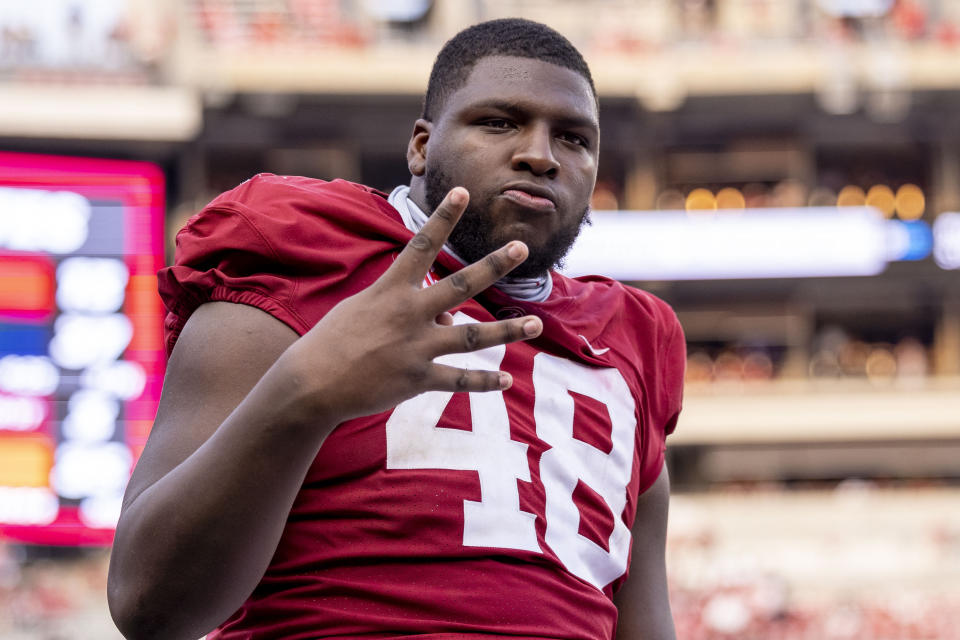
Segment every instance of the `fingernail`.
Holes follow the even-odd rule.
[[[512,384],[512,377],[509,373],[503,372],[499,372],[499,383],[500,389],[504,390],[509,388]]]
[[[510,258],[515,259],[520,259],[523,254],[522,245],[518,242],[514,242],[509,245],[507,253]]]
[[[531,319],[526,321],[523,325],[523,331],[526,335],[531,336],[537,335],[540,330],[540,325],[539,320]]]
[[[460,187],[456,187],[451,191],[450,195],[450,199],[453,204],[458,205],[463,204],[466,200],[466,194],[464,189]]]

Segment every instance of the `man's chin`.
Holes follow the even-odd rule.
[[[531,271],[527,272],[519,267],[509,273],[506,277],[514,279],[539,279],[544,277],[549,273],[549,269]]]
[[[548,272],[556,266],[558,261],[554,259],[554,255],[545,255],[535,247],[530,247],[530,252],[527,259],[510,272],[509,277],[532,278],[537,278],[545,276]]]

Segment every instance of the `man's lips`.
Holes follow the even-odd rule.
[[[523,207],[540,211],[552,211],[557,208],[553,200],[543,195],[532,193],[520,187],[506,188],[502,193],[505,198],[518,205]]]

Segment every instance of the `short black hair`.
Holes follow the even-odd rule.
[[[488,21],[474,25],[460,32],[448,41],[439,52],[431,72],[424,101],[421,117],[427,120],[432,120],[449,97],[464,85],[474,66],[480,59],[491,56],[510,56],[536,59],[573,70],[587,80],[595,99],[597,94],[589,68],[583,57],[568,39],[553,29],[543,24],[519,18],[509,18]]]

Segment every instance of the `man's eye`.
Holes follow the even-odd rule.
[[[588,141],[584,137],[577,134],[571,133],[561,133],[559,136],[560,139],[564,141],[575,145],[584,147],[588,147],[589,145]]]
[[[512,127],[512,124],[508,120],[502,119],[489,119],[480,122],[481,125],[491,128],[500,129],[507,129]]]

